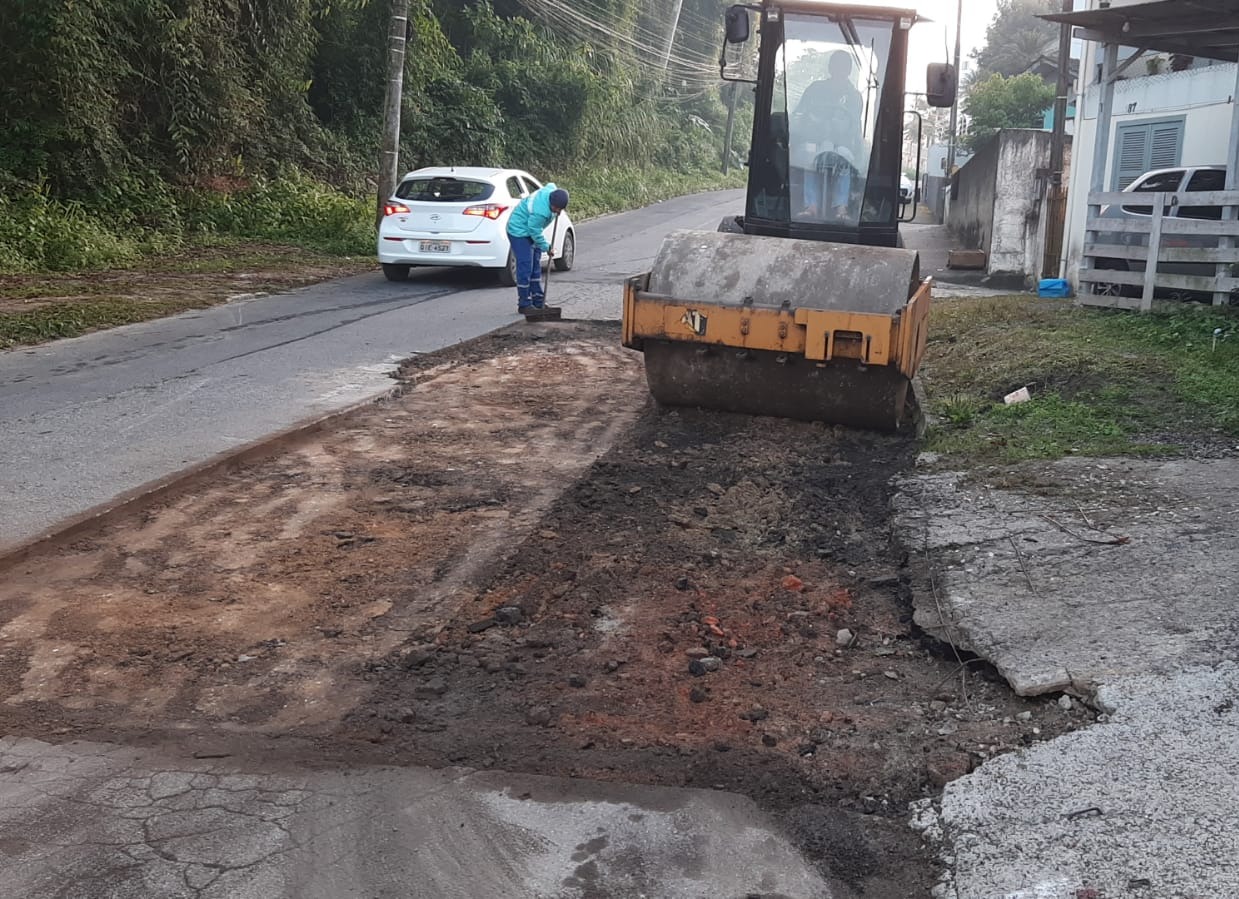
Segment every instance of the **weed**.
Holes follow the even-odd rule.
[[[957,428],[965,428],[971,425],[982,408],[981,403],[974,397],[963,394],[956,394],[946,399],[938,410],[942,417]]]

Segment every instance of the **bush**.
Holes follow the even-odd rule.
[[[314,4],[298,0],[259,0],[233,5],[204,0],[67,3],[9,0],[0,8],[0,92],[0,271],[80,270],[130,264],[149,252],[167,252],[199,232],[289,242],[329,252],[357,254],[373,252],[373,201],[381,131],[389,5],[375,0]],[[677,97],[650,61],[650,51],[619,35],[627,27],[651,28],[634,0],[601,0],[600,12],[615,30],[615,41],[557,34],[521,15],[521,5],[499,0],[499,13],[485,0],[411,0],[402,112],[401,160],[405,171],[430,164],[513,165],[570,184],[580,172],[585,206],[608,212],[707,183],[720,158],[723,111],[718,89]],[[707,0],[688,0],[684,20],[715,23],[690,36],[697,59],[708,60],[717,39],[716,11]]]
[[[249,238],[289,242],[332,253],[360,255],[374,250],[373,208],[370,203],[346,196],[297,172],[289,172],[274,180],[260,180],[245,189],[230,193],[187,193],[186,202],[190,227],[198,231]]]
[[[85,270],[128,264],[140,258],[146,249],[145,235],[120,229],[87,212],[81,203],[52,200],[44,190],[30,189],[13,197],[0,196],[0,270],[12,272]]]

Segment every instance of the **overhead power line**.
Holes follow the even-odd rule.
[[[538,18],[561,34],[586,43],[596,42],[600,36],[628,48],[641,60],[662,64],[662,56],[658,49],[665,44],[665,35],[661,38],[645,29],[625,25],[612,18],[609,22],[602,11],[588,3],[578,2],[569,5],[561,0],[520,0],[523,5]],[[694,81],[703,86],[717,83],[716,61],[710,56],[680,47],[668,57],[668,72],[675,78]]]

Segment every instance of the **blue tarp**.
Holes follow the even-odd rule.
[[[1038,291],[1038,297],[1055,298],[1066,298],[1071,296],[1071,288],[1069,282],[1064,279],[1052,278],[1054,279],[1043,279],[1039,282]]]

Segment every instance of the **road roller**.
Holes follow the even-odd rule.
[[[893,430],[906,420],[910,384],[925,351],[932,290],[931,279],[921,278],[918,253],[904,248],[898,227],[915,216],[917,202],[903,202],[904,142],[911,116],[916,118],[916,184],[920,183],[921,118],[905,113],[908,36],[918,17],[914,11],[803,0],[767,0],[728,8],[720,69],[725,80],[752,84],[754,108],[744,215],[726,217],[716,231],[681,230],[666,236],[649,271],[626,280],[623,309],[623,344],[643,352],[649,389],[659,403]],[[956,76],[951,65],[931,64],[925,96],[930,106],[951,106],[955,102]],[[756,52],[746,52],[755,23],[759,39]]]

